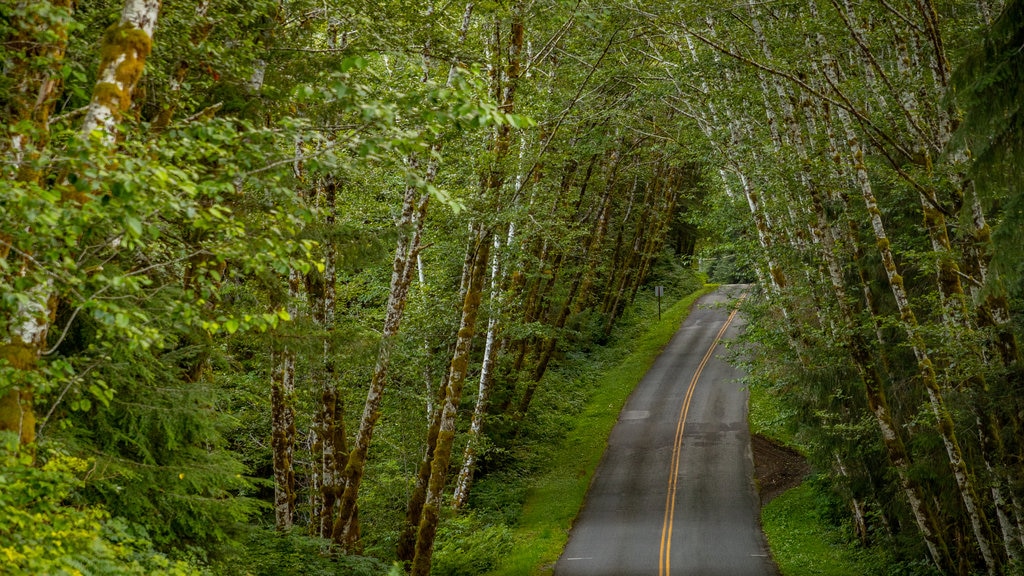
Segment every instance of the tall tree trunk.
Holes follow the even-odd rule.
[[[275,513],[275,528],[280,531],[290,530],[294,521],[296,495],[295,491],[294,452],[296,434],[294,405],[295,387],[295,351],[286,344],[279,353],[272,354],[271,411],[271,441],[275,487],[274,505]],[[291,317],[295,317],[301,279],[299,272],[292,268],[288,278],[288,311]]]
[[[272,355],[271,408],[271,445],[273,456],[273,469],[275,486],[274,495],[275,526],[277,530],[286,531],[292,527],[294,516],[294,505],[295,501],[293,456],[295,436],[293,403],[294,399],[294,355],[289,352]]]
[[[442,411],[439,407],[443,406],[450,372],[443,379],[434,399],[437,407],[429,413],[429,422],[424,453],[419,465],[415,482],[408,501],[405,521],[403,530],[399,537],[397,547],[397,559],[409,570],[415,555],[417,535],[424,505],[431,476],[431,468],[440,430]]]
[[[152,46],[152,37],[160,6],[159,0],[126,0],[118,23],[108,29],[100,45],[101,60],[98,77],[82,129],[83,136],[97,132],[103,145],[112,145],[116,139],[116,122],[129,106]],[[0,343],[0,356],[17,370],[26,371],[34,370],[44,349],[49,328],[55,313],[56,300],[51,280],[29,288],[26,299],[20,301],[11,324],[9,340]],[[0,397],[0,429],[16,432],[22,445],[31,444],[35,439],[35,418],[32,405],[34,393],[30,384],[19,382]],[[37,102],[27,113],[37,124],[48,118],[55,96],[57,79],[49,74],[38,80]],[[58,60],[63,57],[67,28],[54,31],[59,41],[44,50]],[[31,169],[30,158],[22,158],[23,166],[30,170],[19,176],[31,182],[39,179]],[[41,140],[37,140],[32,147],[38,151]],[[41,136],[45,141],[46,131]]]
[[[456,509],[463,507],[468,499],[476,464],[477,453],[489,404],[494,376],[494,370],[499,350],[497,337],[504,298],[502,292],[503,275],[501,263],[501,235],[495,235],[492,256],[490,298],[490,306],[484,353],[480,371],[478,393],[472,417],[468,440],[463,455],[463,463],[459,473],[452,505]],[[508,233],[508,245],[513,241],[514,228],[510,227]]]
[[[954,564],[951,559],[934,511],[929,505],[929,500],[923,488],[911,472],[912,462],[901,437],[886,396],[883,379],[866,340],[854,324],[853,313],[848,303],[842,269],[834,250],[837,243],[831,231],[819,192],[813,185],[810,189],[814,211],[817,215],[816,236],[820,237],[819,245],[826,262],[834,297],[839,306],[844,325],[840,333],[845,335],[844,341],[863,384],[868,407],[875,419],[880,431],[888,460],[896,470],[916,524],[928,549],[932,561],[939,570],[949,570]],[[876,314],[869,308],[872,319]],[[854,262],[857,267],[861,267],[860,262]]]
[[[157,0],[126,0],[119,22],[108,29],[102,41],[101,56],[98,78],[82,127],[82,133],[87,136],[99,130],[101,140],[108,145],[113,143],[116,137],[116,126],[132,103],[132,96],[143,71],[145,62],[152,49],[152,39],[161,2]]]
[[[336,271],[337,249],[334,241],[327,239],[324,246],[324,269],[319,290],[309,290],[314,319],[323,332],[323,351],[322,366],[315,372],[321,384],[318,408],[310,431],[312,459],[311,516],[310,533],[322,538],[330,538],[338,499],[343,491],[342,475],[348,456],[348,450],[344,418],[344,402],[337,389],[335,370],[330,342],[334,328],[336,301]],[[331,177],[323,185],[323,209],[326,215],[325,221],[329,234],[336,222],[335,209],[337,182]]]
[[[357,433],[344,472],[344,489],[339,504],[339,511],[333,527],[332,538],[345,550],[354,550],[357,544],[359,530],[354,515],[359,490],[374,429],[380,415],[380,409],[387,382],[391,351],[401,323],[413,274],[416,269],[416,260],[425,214],[416,215],[418,208],[426,209],[426,202],[418,203],[419,193],[415,187],[409,185],[405,191],[401,218],[398,224],[400,233],[393,263],[390,289],[377,359]]]
[[[332,537],[343,549],[350,550],[355,547],[358,536],[358,527],[355,523],[353,514],[364,469],[367,453],[377,419],[387,379],[392,342],[399,329],[413,276],[417,269],[423,229],[430,195],[424,192],[417,198],[415,187],[407,186],[404,196],[402,214],[399,224],[400,233],[392,273],[391,285],[378,357],[357,435],[345,469],[344,478],[345,487],[339,505],[339,512],[334,528]],[[460,42],[464,41],[468,31],[474,3],[467,3],[463,16]],[[426,182],[432,184],[438,172],[439,163],[435,157],[428,162]],[[455,65],[449,71],[447,82],[448,87],[453,82]],[[406,161],[414,167],[418,165],[418,160],[410,155]],[[441,147],[439,143],[431,147],[435,154],[439,152]],[[432,4],[427,11],[433,12]]]
[[[586,298],[598,260],[595,255],[603,244],[610,216],[612,186],[614,186],[614,180],[607,183],[596,217],[596,226],[585,247],[582,257],[585,266],[583,273],[576,276],[562,305],[553,326],[557,330],[563,329],[571,313],[578,313]],[[519,404],[515,416],[517,433],[524,417],[528,411],[536,392],[553,356],[557,349],[558,339],[555,335],[543,340],[537,363]]]
[[[840,108],[836,111],[845,128],[852,162],[871,221],[872,227],[891,289],[901,316],[901,323],[918,363],[919,376],[926,389],[931,407],[938,423],[938,428],[964,505],[972,526],[976,545],[980,551],[990,574],[994,574],[997,568],[989,540],[987,522],[978,504],[978,498],[959,443],[952,418],[945,404],[935,370],[904,286],[902,276],[898,273],[883,222],[864,162],[864,152],[852,127],[846,110]]]
[[[454,442],[456,418],[468,367],[470,350],[481,301],[482,289],[492,240],[491,235],[483,225],[479,224],[474,227],[474,233],[471,241],[474,248],[474,261],[468,289],[463,305],[463,310],[455,349],[450,366],[450,373],[443,405],[437,443],[431,467],[431,475],[419,525],[411,574],[415,576],[429,576],[434,543],[438,526],[443,493],[446,481]]]

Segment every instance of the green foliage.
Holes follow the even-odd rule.
[[[342,574],[353,576],[381,576],[389,573],[387,565],[376,559],[357,555],[333,557],[329,552],[329,542],[303,535],[297,531],[277,532],[270,529],[250,527],[238,542],[236,548],[210,567],[210,572],[215,576],[331,576]]]
[[[95,370],[97,377],[111,383],[112,398],[108,405],[69,414],[54,435],[76,450],[94,452],[97,470],[80,494],[86,501],[99,502],[144,526],[154,542],[165,548],[209,547],[227,540],[238,524],[255,514],[258,502],[239,495],[252,492],[253,486],[238,456],[229,452],[225,437],[235,429],[233,419],[214,408],[227,400],[211,382],[187,383],[183,377],[165,378],[179,373],[183,349],[156,357],[121,350],[117,356],[123,360]]]
[[[502,524],[490,525],[470,514],[453,518],[444,524],[438,535],[435,552],[432,561],[431,574],[439,576],[475,576],[487,573],[512,549],[512,531]]]
[[[790,490],[776,498],[765,507],[762,513],[762,525],[774,558],[784,576],[824,575],[829,576],[849,576],[895,574],[893,565],[877,551],[866,551],[849,541],[843,530],[821,516],[822,498],[826,498],[814,482],[806,482],[800,486]],[[924,576],[935,574],[928,571],[899,573]]]
[[[964,112],[962,122],[951,145],[968,148],[972,156],[971,174],[984,196],[1002,219],[992,232],[995,245],[993,262],[1004,275],[1015,292],[1024,294],[1024,271],[1021,267],[1024,256],[1020,249],[1020,231],[1024,224],[1024,142],[1024,56],[1019,48],[1024,42],[1024,1],[1009,0],[998,17],[956,71],[954,82],[957,87],[955,99]]]
[[[84,485],[82,478],[96,471],[94,463],[54,451],[41,455],[47,462],[41,467],[32,466],[31,458],[18,449],[18,437],[4,431],[0,436],[0,523],[0,555],[3,559],[5,574],[20,575],[52,574],[57,575],[104,574],[187,576],[200,573],[196,568],[180,561],[173,561],[155,551],[144,530],[119,518],[113,518],[101,507],[73,505],[74,496]]]
[[[761,382],[748,385],[749,395],[749,408],[748,419],[751,434],[758,434],[775,440],[787,445],[794,444],[792,425],[795,415],[795,409],[783,400],[777,389],[770,388]]]
[[[388,385],[360,496],[364,552],[389,561],[423,440],[423,406],[447,368],[462,303],[459,294],[467,223],[482,223],[504,242],[495,252],[500,269],[476,330],[481,335],[494,315],[502,350],[470,513],[452,518],[438,543],[436,570],[454,574],[488,571],[512,541],[505,563],[529,571],[554,552],[578,503],[615,406],[671,329],[664,321],[641,350],[605,379],[657,313],[650,286],[666,286],[665,318],[680,318],[672,301],[699,288],[690,257],[716,282],[748,282],[780,274],[783,286],[752,307],[752,396],[774,402],[752,413],[754,428],[799,441],[817,463],[845,453],[858,464],[848,477],[822,470],[837,496],[820,507],[839,515],[841,497],[871,495],[901,544],[911,523],[899,498],[843,338],[861,334],[886,375],[886,389],[915,466],[950,526],[966,526],[951,476],[941,468],[944,447],[923,402],[919,373],[874,246],[891,246],[943,379],[961,438],[971,438],[974,376],[983,375],[1008,407],[1021,395],[1010,375],[973,352],[972,330],[949,330],[933,278],[938,252],[921,224],[919,190],[935,190],[941,209],[964,212],[949,228],[954,251],[971,244],[962,169],[933,151],[947,108],[926,35],[935,23],[895,20],[886,5],[855,3],[846,8],[866,37],[859,42],[830,5],[759,3],[723,15],[699,3],[477,2],[462,39],[463,4],[404,0],[163,2],[151,57],[112,147],[82,140],[77,125],[96,84],[97,40],[119,18],[121,0],[87,0],[68,12],[47,1],[0,4],[0,253],[0,343],[8,343],[30,318],[50,327],[36,370],[0,364],[0,396],[18,385],[34,390],[43,446],[89,460],[92,471],[82,484],[66,475],[46,485],[62,504],[49,513],[80,516],[82,532],[157,559],[151,548],[208,562],[227,573],[384,573],[385,563],[357,558],[329,559],[322,541],[241,527],[261,520],[272,493],[268,387],[281,351],[295,352],[297,526],[307,526],[314,465],[308,435],[325,381],[339,389],[339,420],[351,438],[375,361],[399,229],[395,228],[405,190],[430,197],[414,286],[393,348]],[[1020,171],[1021,1],[1011,0],[954,83],[965,120],[956,140],[976,156],[972,174],[993,210],[995,268],[1013,283],[1020,279]],[[851,173],[836,104],[857,113],[853,128],[868,149],[854,160],[869,172],[890,239],[875,244]],[[978,14],[970,2],[937,5],[939,26],[955,66],[970,49]],[[49,71],[60,77],[49,124],[15,123]],[[337,255],[336,309],[330,326],[311,318],[330,253]],[[819,249],[834,246],[856,323],[845,326]],[[526,28],[521,76],[515,79],[509,22],[520,15]],[[814,189],[835,241],[812,236]],[[528,413],[514,413],[525,387],[541,380]],[[520,505],[536,475],[545,474],[538,504]],[[821,77],[826,52],[842,63],[837,82]],[[730,55],[696,41],[706,25]],[[41,144],[23,161],[15,133]],[[538,350],[549,340],[554,351],[542,379]],[[67,31],[67,52],[36,53],[59,43]],[[876,50],[879,68],[860,60],[864,49]],[[974,470],[984,470],[975,446],[967,455]],[[469,372],[475,373],[482,347],[474,343]],[[1016,451],[1016,430],[1008,426],[1004,439]],[[20,465],[19,474],[57,474]],[[337,195],[328,207],[325,182]],[[551,472],[551,461],[574,462]]]

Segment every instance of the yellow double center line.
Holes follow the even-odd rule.
[[[678,480],[678,476],[681,458],[681,450],[686,420],[698,379],[713,354],[725,332],[733,321],[739,310],[733,310],[719,331],[697,368],[689,384],[680,412],[674,440],[668,485],[659,554],[659,576],[670,576],[671,545]]]

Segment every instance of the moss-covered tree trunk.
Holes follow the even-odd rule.
[[[322,207],[324,211],[327,236],[324,240],[324,269],[322,275],[315,279],[315,272],[310,272],[309,284],[316,284],[307,290],[315,323],[323,332],[323,356],[321,364],[314,372],[319,384],[319,401],[310,435],[312,466],[310,498],[310,533],[323,538],[330,538],[338,499],[343,491],[342,475],[348,456],[348,450],[344,417],[344,402],[338,391],[331,342],[336,314],[337,248],[331,236],[336,220],[335,209],[337,182],[329,177],[322,185]]]
[[[955,431],[953,420],[943,398],[941,388],[927,346],[924,341],[901,276],[897,269],[880,211],[873,193],[869,176],[864,163],[864,153],[845,109],[839,108],[837,113],[845,129],[850,156],[871,222],[872,228],[891,289],[901,317],[901,324],[918,363],[919,377],[926,390],[961,498],[972,527],[974,538],[989,573],[994,574],[998,568],[990,545],[988,524],[978,503],[978,496]],[[831,63],[826,59],[826,67],[830,69]]]
[[[862,381],[868,406],[880,431],[887,458],[898,474],[900,485],[909,505],[919,531],[927,547],[932,561],[939,570],[949,570],[954,564],[949,555],[949,551],[927,493],[911,471],[912,463],[885,393],[884,381],[865,338],[856,325],[846,292],[843,270],[835,251],[838,244],[829,224],[819,189],[811,185],[809,190],[816,219],[812,230],[817,239],[817,243],[826,262],[833,297],[840,310],[842,326],[839,332]],[[863,264],[855,259],[853,264],[860,269]],[[869,308],[868,312],[874,319],[874,311]]]
[[[107,30],[100,44],[101,60],[97,80],[82,129],[84,135],[98,134],[102,144],[109,146],[117,140],[116,123],[129,106],[151,49],[160,5],[159,0],[127,0],[123,7],[119,22]],[[66,46],[69,3],[54,4],[58,15],[51,33],[40,32],[52,42],[40,45],[38,57],[46,64],[43,72],[35,68],[36,62],[25,62],[24,77],[14,79],[22,82],[19,93],[24,99],[15,104],[15,111],[35,126],[30,143],[25,134],[14,134],[11,146],[22,146],[28,155],[22,154],[19,178],[35,182],[40,176],[33,166],[33,159],[48,139],[48,129],[44,126],[53,107],[59,85],[58,66]],[[13,318],[8,319],[9,338],[0,344],[0,354],[16,371],[34,371],[45,347],[48,331],[55,313],[56,299],[51,280],[31,287],[26,292],[27,298],[20,300]],[[22,444],[31,444],[35,439],[35,420],[31,379],[27,377],[14,383],[0,398],[0,430],[16,431]],[[23,23],[22,32],[32,28],[33,23]],[[34,90],[36,101],[28,100]]]
[[[482,292],[492,240],[490,232],[481,224],[476,224],[471,239],[474,257],[469,286],[464,300],[455,351],[450,364],[450,372],[444,402],[442,407],[437,442],[431,467],[431,474],[417,534],[414,557],[411,572],[412,576],[429,576],[433,549],[439,522],[443,495],[453,448],[456,429],[456,419],[470,359],[469,355],[481,302]]]
[[[466,445],[463,454],[463,461],[457,480],[452,503],[453,508],[458,509],[464,506],[468,498],[475,468],[478,449],[493,387],[494,371],[499,349],[498,334],[503,300],[502,287],[503,279],[501,246],[501,236],[496,234],[493,244],[490,286],[490,303],[484,353],[480,370],[478,391]],[[511,243],[514,230],[509,228],[507,242]]]
[[[296,353],[292,346],[286,343],[271,356],[271,442],[273,470],[275,485],[274,498],[275,528],[280,531],[290,530],[294,521],[296,498],[294,463],[294,454],[296,437],[295,416],[295,374]],[[301,282],[301,274],[293,268],[289,273],[288,282],[288,298],[287,311],[292,318],[296,317],[296,308]]]
[[[405,521],[396,548],[397,559],[409,570],[415,555],[417,535],[424,505],[431,476],[431,469],[441,424],[442,409],[436,408],[429,413],[429,421],[424,451],[418,467],[413,489],[408,500]],[[446,374],[433,399],[437,407],[443,406],[446,393],[449,374]]]
[[[376,424],[380,416],[380,409],[387,383],[391,351],[400,327],[416,263],[427,205],[426,201],[420,201],[420,191],[410,184],[405,190],[401,217],[398,223],[399,235],[392,270],[389,295],[377,358],[360,423],[343,475],[344,490],[338,505],[338,513],[332,532],[332,539],[345,550],[354,550],[358,543],[358,526],[354,514],[369,448]]]
[[[294,422],[294,355],[291,351],[272,355],[271,394],[271,444],[274,481],[274,508],[276,529],[284,531],[292,527],[294,516],[295,493],[294,458],[295,429]]]
[[[116,125],[132,104],[132,96],[143,71],[145,62],[152,49],[154,31],[161,2],[157,0],[126,0],[119,22],[108,29],[101,43],[101,58],[96,85],[83,122],[82,133],[87,136],[98,130],[102,142],[112,143],[116,136]]]

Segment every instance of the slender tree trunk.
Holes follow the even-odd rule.
[[[122,112],[128,108],[152,45],[152,37],[160,6],[159,0],[129,0],[124,5],[119,22],[108,29],[101,43],[101,60],[98,77],[82,129],[84,136],[97,132],[102,144],[111,145],[116,141],[116,123]],[[10,323],[10,338],[0,344],[0,356],[18,371],[34,371],[44,349],[49,328],[55,313],[56,299],[51,280],[28,289],[28,298],[21,301]],[[22,445],[31,444],[35,439],[35,418],[32,405],[33,393],[31,385],[19,382],[0,397],[0,429],[16,432]],[[35,82],[29,81],[24,90],[31,91],[36,84],[37,102],[21,110],[38,125],[48,118],[56,95],[58,79],[50,72]],[[18,176],[28,181],[37,181],[39,176],[32,167],[31,159],[47,139],[48,131],[36,129],[36,140],[31,146],[34,151],[21,158],[22,167],[28,171]],[[66,27],[55,31],[57,42],[42,50],[59,63],[66,45]],[[28,141],[16,133],[14,147],[28,145]],[[67,8],[69,4],[56,5]]]
[[[450,374],[443,406],[437,444],[431,466],[431,475],[419,525],[411,575],[416,576],[427,576],[430,572],[434,541],[438,526],[443,492],[445,485],[454,442],[456,418],[468,367],[470,347],[473,339],[492,238],[483,225],[476,225],[473,237],[474,263],[469,286],[463,305],[463,311],[455,351],[451,363]]]
[[[353,550],[358,542],[358,526],[354,521],[354,512],[368,452],[376,423],[380,416],[380,408],[387,382],[392,347],[400,326],[413,274],[416,268],[416,256],[419,250],[420,233],[425,218],[415,218],[418,204],[418,190],[410,185],[405,191],[402,214],[398,225],[400,233],[393,264],[390,290],[377,360],[365,403],[358,431],[344,471],[344,489],[339,504],[339,512],[333,528],[332,537],[344,550]]]
[[[82,126],[82,133],[87,136],[99,130],[101,140],[108,145],[113,143],[116,137],[116,126],[130,106],[135,88],[142,74],[145,62],[152,49],[152,40],[161,2],[157,0],[126,0],[119,22],[108,29],[103,39],[97,83]]]
[[[399,224],[400,234],[394,262],[389,296],[378,357],[360,424],[344,473],[345,488],[340,500],[338,517],[335,523],[332,538],[345,549],[353,550],[358,540],[358,525],[353,521],[358,493],[362,478],[369,446],[376,422],[380,415],[380,407],[386,385],[393,341],[399,330],[413,275],[417,270],[422,234],[430,195],[425,193],[417,197],[417,189],[408,185],[404,196],[402,214]],[[464,13],[460,41],[464,40],[468,30],[473,4],[468,3]],[[427,183],[433,183],[440,164],[433,158],[429,163],[426,177]],[[411,155],[406,161],[415,167],[419,162]],[[448,75],[448,86],[453,81],[454,65]],[[440,145],[434,145],[434,152],[440,152]]]
[[[271,409],[271,441],[275,487],[274,505],[275,513],[275,528],[280,531],[290,530],[294,521],[296,495],[295,491],[294,452],[296,435],[294,403],[295,389],[295,352],[287,343],[279,353],[272,354]],[[296,314],[296,308],[301,280],[299,272],[292,268],[288,278],[288,312],[294,318]]]
[[[293,525],[295,499],[293,458],[295,437],[293,400],[294,392],[294,356],[288,352],[272,355],[273,369],[271,387],[271,445],[273,456],[273,468],[275,485],[274,504],[276,530],[288,531]]]
[[[979,506],[977,495],[957,438],[951,416],[945,404],[934,368],[904,286],[902,276],[898,273],[885,229],[864,162],[864,154],[845,110],[840,108],[837,112],[846,130],[851,157],[866,206],[871,219],[872,228],[888,279],[901,316],[902,325],[918,362],[919,376],[927,391],[931,407],[938,422],[938,426],[960,494],[973,529],[976,544],[981,552],[989,573],[994,574],[997,568],[988,537],[988,525]]]
[[[337,251],[334,241],[327,239],[324,244],[324,269],[318,290],[308,290],[315,322],[323,332],[322,353],[322,366],[315,372],[320,384],[318,408],[310,432],[313,474],[310,500],[311,513],[310,533],[322,538],[330,538],[338,499],[343,491],[342,475],[348,454],[344,417],[344,403],[338,391],[330,341],[334,328],[336,301],[336,269]],[[325,213],[325,223],[329,231],[336,223],[335,207],[337,184],[332,177],[323,184],[323,209]]]
[[[810,189],[813,208],[817,216],[815,235],[820,237],[819,245],[826,262],[834,297],[839,306],[844,324],[841,333],[845,335],[845,344],[863,383],[868,406],[879,428],[888,459],[897,472],[903,492],[906,497],[916,524],[928,549],[933,563],[942,571],[954,566],[934,512],[927,504],[928,500],[923,488],[911,472],[912,463],[899,432],[899,426],[894,422],[891,409],[886,397],[883,380],[866,341],[854,324],[853,314],[848,303],[842,269],[833,249],[836,243],[827,220],[820,193],[812,185]],[[869,309],[873,319],[875,313]]]
[[[596,227],[585,247],[582,257],[585,267],[583,272],[575,277],[568,294],[553,325],[556,330],[561,330],[565,325],[571,313],[579,312],[587,296],[586,292],[591,284],[591,279],[599,261],[595,255],[603,244],[610,217],[612,182],[607,183],[604,194],[600,203],[596,220]],[[515,418],[517,431],[531,404],[535,394],[553,356],[557,349],[558,337],[552,336],[544,340],[537,363],[518,406]]]
[[[397,558],[405,567],[408,572],[415,555],[417,534],[431,476],[431,468],[440,430],[442,410],[434,409],[428,415],[430,419],[427,435],[425,449],[418,468],[416,480],[408,501],[405,523],[397,545]],[[446,374],[434,398],[438,407],[443,406],[449,374]]]
[[[468,439],[463,456],[463,463],[459,473],[453,498],[453,508],[458,509],[464,506],[468,498],[475,468],[478,449],[493,386],[494,370],[499,348],[497,337],[504,298],[502,292],[503,273],[501,263],[501,237],[495,234],[492,256],[490,296],[491,300],[484,352],[479,379],[478,393],[471,422]],[[511,245],[515,228],[509,227],[507,242]]]

